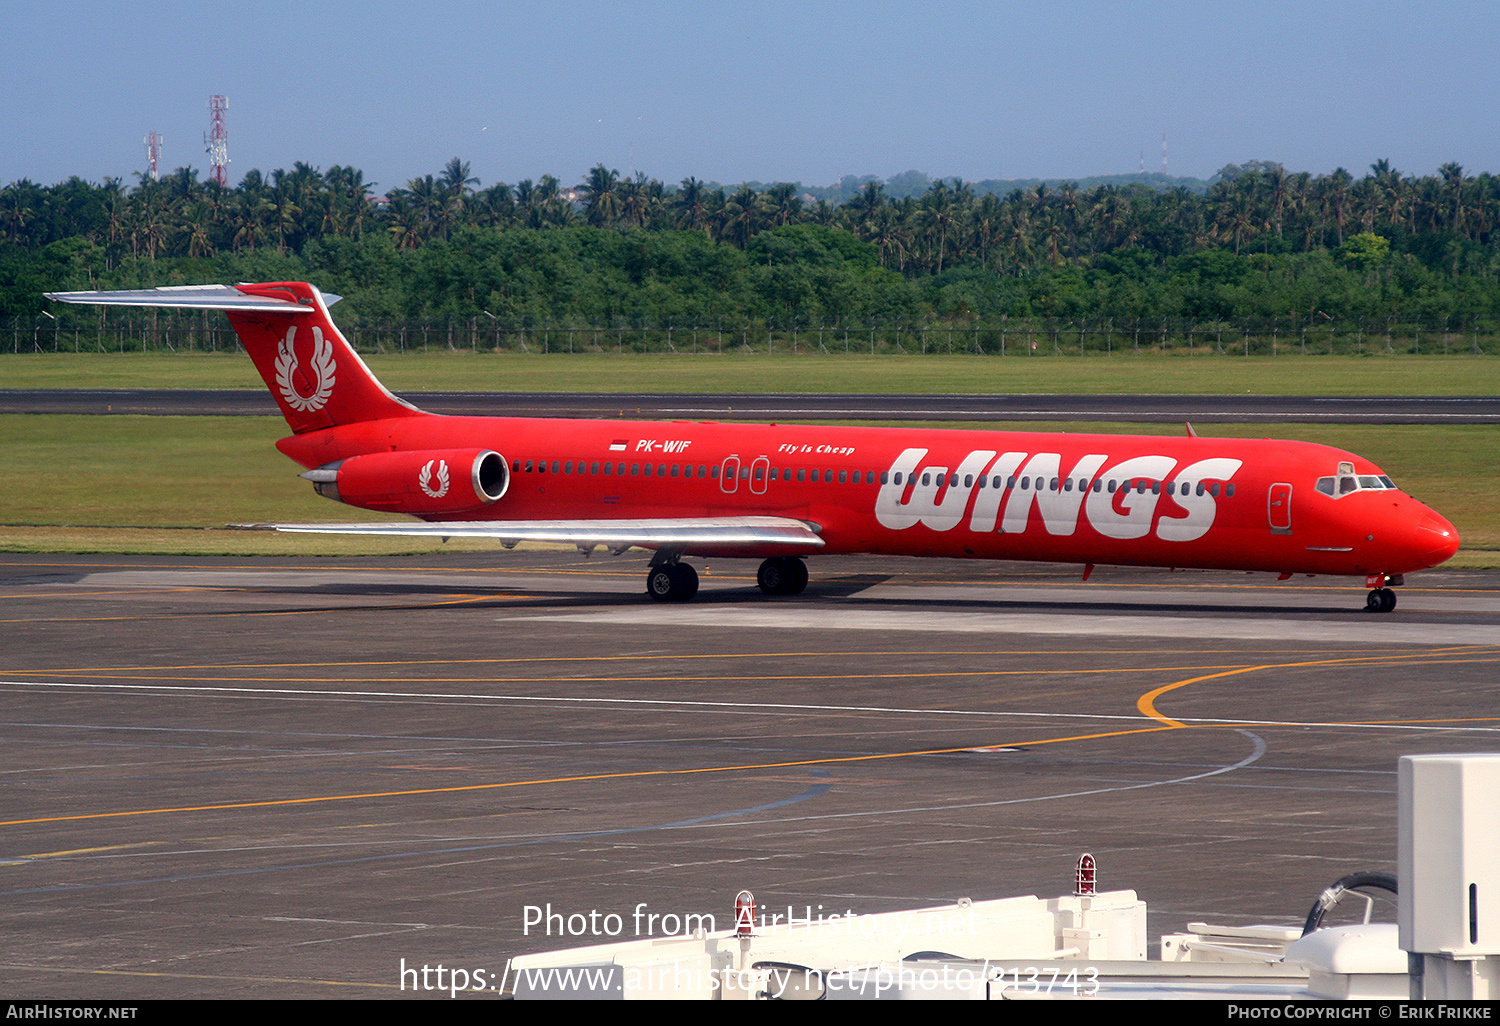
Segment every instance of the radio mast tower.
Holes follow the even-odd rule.
[[[1165,133],[1162,134],[1162,164],[1161,166],[1162,174],[1166,175],[1168,170],[1167,153],[1167,138]]]
[[[210,157],[212,178],[220,187],[227,187],[227,167],[230,161],[227,150],[227,130],[225,120],[228,104],[225,96],[216,94],[209,98],[208,105],[210,112],[210,131],[205,135],[206,151]]]
[[[154,181],[159,181],[159,166],[162,138],[154,129],[145,137],[144,141],[148,161],[147,176]]]

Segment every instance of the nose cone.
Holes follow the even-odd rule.
[[[1458,550],[1460,543],[1458,532],[1447,519],[1430,510],[1425,510],[1415,517],[1413,523],[1407,528],[1404,548],[1411,554],[1412,570],[1437,566],[1452,557]]]

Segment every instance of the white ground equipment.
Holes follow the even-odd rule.
[[[1398,877],[1360,872],[1344,878],[1320,895],[1303,929],[1283,926],[1219,927],[1193,922],[1186,932],[1162,937],[1160,961],[1146,961],[1146,906],[1131,890],[1095,893],[1095,862],[1087,854],[1079,860],[1074,894],[1049,899],[1027,896],[871,914],[759,909],[747,891],[737,897],[732,926],[516,957],[506,967],[507,989],[518,999],[664,999],[761,1000],[1195,998],[1242,1002],[1311,999],[1404,1000],[1408,999],[1495,1000],[1500,990],[1500,755],[1405,755],[1399,765]],[[1364,923],[1318,929],[1323,913],[1350,895],[1365,898]],[[1372,901],[1362,893],[1371,887],[1397,893],[1398,924],[1369,922]]]

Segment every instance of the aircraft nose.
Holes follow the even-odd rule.
[[[1422,568],[1437,566],[1452,557],[1458,550],[1460,543],[1458,532],[1448,520],[1435,512],[1428,510],[1417,517],[1409,530],[1409,549],[1413,554],[1415,562]]]

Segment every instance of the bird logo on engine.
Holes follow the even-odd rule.
[[[429,460],[423,467],[419,475],[419,485],[422,491],[429,497],[435,499],[441,499],[448,493],[450,482],[450,475],[448,466],[445,460]]]

